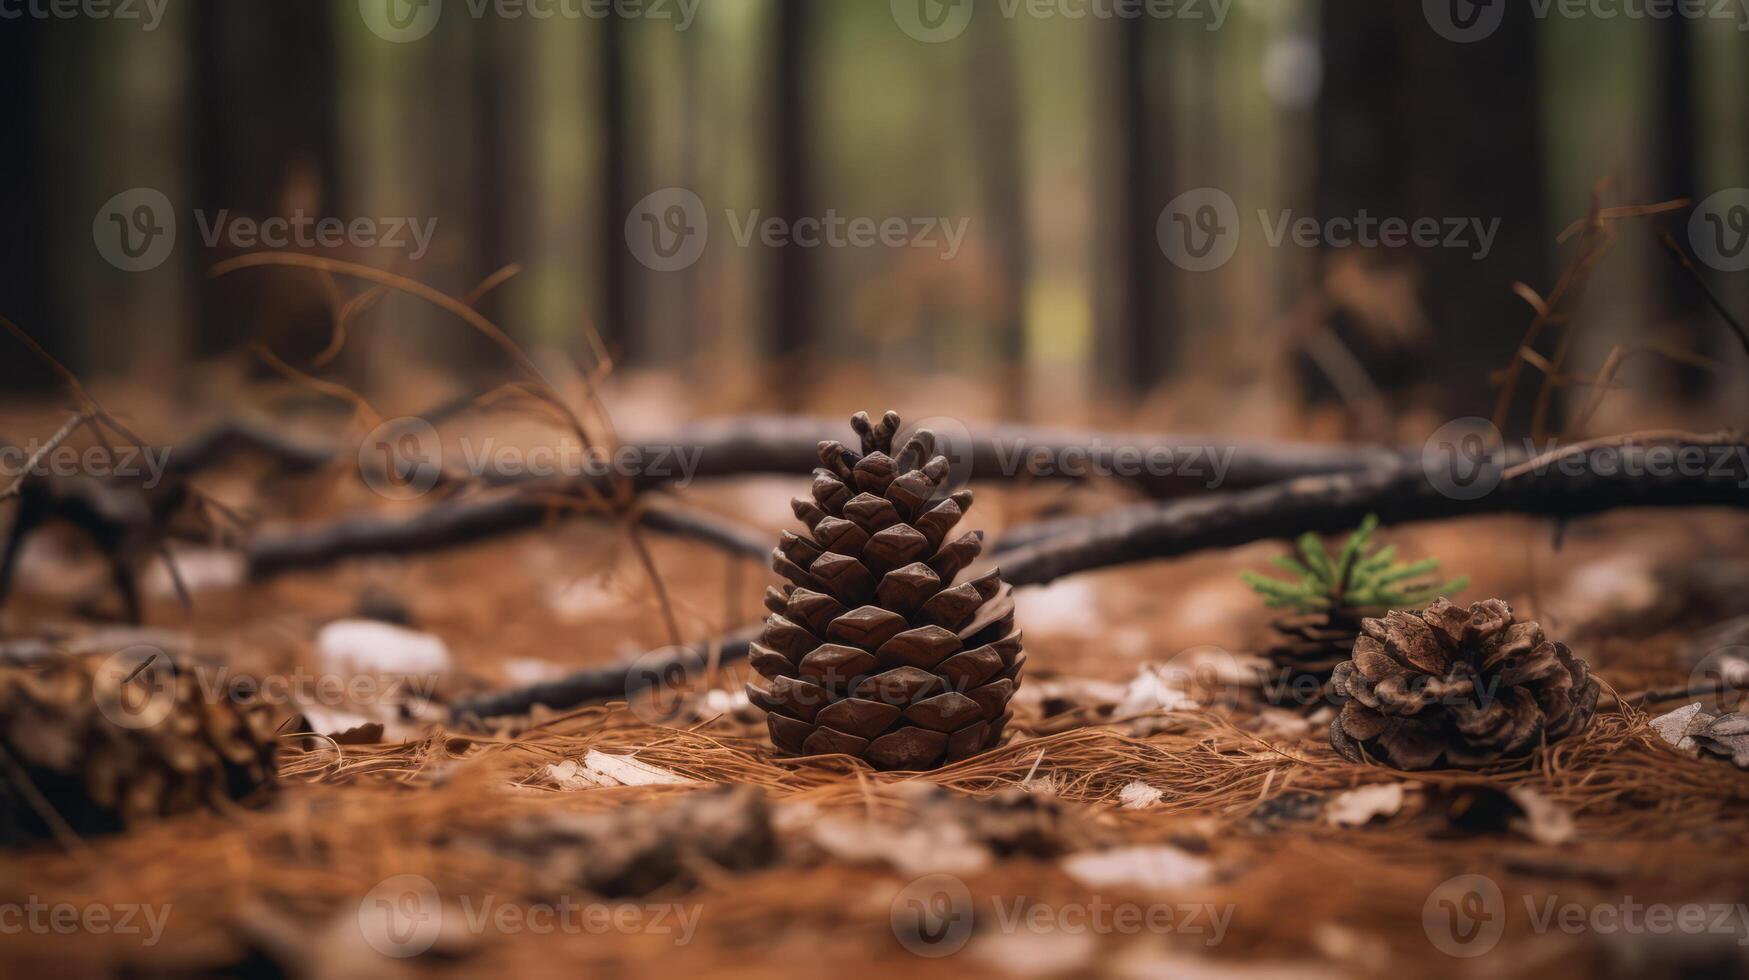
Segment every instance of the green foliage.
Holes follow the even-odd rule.
[[[1438,560],[1431,559],[1395,565],[1396,546],[1384,546],[1368,552],[1369,542],[1379,523],[1377,516],[1369,514],[1333,557],[1316,534],[1307,533],[1298,540],[1299,557],[1279,556],[1272,563],[1294,577],[1288,580],[1244,572],[1241,577],[1272,608],[1289,608],[1302,612],[1324,611],[1339,607],[1364,611],[1420,606],[1440,596],[1454,594],[1468,585],[1468,576],[1440,583],[1425,580],[1438,569]]]

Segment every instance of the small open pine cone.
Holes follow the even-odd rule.
[[[54,829],[41,809],[45,804],[74,832],[87,835],[112,832],[150,820],[248,796],[274,783],[275,736],[272,715],[263,705],[238,702],[226,694],[210,697],[194,675],[155,658],[137,666],[121,657],[56,657],[34,666],[0,668],[0,780],[23,780],[28,784],[0,797],[0,838],[9,846],[49,836]]]
[[[1418,614],[1392,610],[1384,619],[1365,619],[1350,660],[1336,666],[1332,682],[1336,693],[1349,699],[1330,728],[1331,747],[1353,762],[1370,755],[1402,770],[1481,766],[1584,731],[1591,719],[1600,691],[1586,664],[1563,644],[1546,639],[1538,623],[1516,622],[1509,606],[1498,598],[1476,602],[1466,610],[1442,598]]]

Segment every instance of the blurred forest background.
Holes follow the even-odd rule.
[[[270,377],[246,346],[256,340],[303,366],[329,343],[330,294],[308,270],[264,268],[210,279],[212,264],[248,249],[204,243],[194,213],[436,219],[430,251],[345,248],[315,252],[408,275],[458,297],[511,262],[521,270],[479,307],[526,346],[592,361],[591,327],[617,361],[616,385],[652,384],[672,411],[865,408],[837,382],[857,373],[913,393],[940,384],[981,414],[1042,421],[1125,418],[1157,428],[1390,438],[1494,407],[1488,374],[1509,362],[1532,313],[1512,283],[1547,293],[1572,250],[1555,241],[1608,177],[1607,204],[1649,203],[1749,184],[1749,38],[1740,19],[1537,17],[1513,2],[1499,31],[1473,44],[1446,40],[1410,0],[1234,0],[1217,30],[1206,1],[1198,19],[1042,16],[983,0],[962,34],[930,44],[902,30],[900,6],[880,0],[702,0],[684,30],[676,0],[609,17],[474,16],[466,0],[449,0],[430,35],[400,44],[372,32],[358,0],[169,0],[157,28],[110,18],[0,20],[0,308],[81,374],[170,378],[215,363]],[[1658,245],[1657,231],[1685,232],[1685,211],[1622,226],[1622,238],[1586,295],[1571,362],[1593,372],[1613,344],[1653,343],[1718,359],[1722,372],[1640,357],[1593,427],[1607,431],[1749,415],[1739,348],[1688,274]],[[324,373],[362,391],[418,367],[485,384],[505,359],[446,315],[408,296],[389,296]],[[1362,209],[1379,216],[1501,219],[1497,242],[1484,260],[1465,250],[1266,247],[1255,212],[1351,217]],[[836,214],[968,221],[962,249],[740,246],[724,214],[793,217]],[[1237,200],[1247,235],[1232,261],[1209,273],[1176,268],[1157,244],[1156,221],[1169,200],[1214,185]],[[137,186],[160,189],[176,208],[179,235],[171,260],[145,273],[117,270],[93,246],[93,218],[113,195]],[[677,272],[648,269],[627,246],[626,217],[644,196],[673,186],[695,191],[711,216],[710,242],[699,261]],[[0,360],[9,396],[49,390],[54,378],[13,347]],[[1749,311],[1749,274],[1701,270],[1732,310]]]

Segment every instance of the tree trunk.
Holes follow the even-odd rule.
[[[971,56],[965,63],[972,108],[972,128],[981,179],[984,219],[1001,278],[993,321],[1005,419],[1020,420],[1026,417],[1027,393],[1026,293],[1031,269],[1030,230],[1026,198],[1026,180],[1012,36],[1007,19],[989,18],[970,32]]]
[[[598,108],[601,129],[600,194],[602,211],[600,253],[603,298],[598,329],[609,350],[621,361],[630,362],[638,358],[642,342],[637,324],[628,251],[622,224],[630,208],[627,185],[627,157],[630,152],[627,121],[626,26],[616,12],[602,19]]]
[[[814,0],[778,0],[775,27],[775,69],[771,76],[773,197],[776,215],[791,223],[812,213],[813,193],[809,148],[812,103],[807,59],[817,7]],[[808,393],[804,386],[809,377],[810,343],[814,337],[815,299],[815,271],[810,253],[792,240],[774,252],[768,308],[771,319],[770,353],[774,368],[785,383],[776,386],[784,409],[797,410],[806,403]]]
[[[330,3],[283,3],[278,0],[200,0],[192,10],[193,105],[190,118],[193,206],[215,216],[221,209],[233,216],[260,219],[303,211],[313,219],[332,215],[340,197],[333,71],[336,56]],[[327,338],[327,309],[319,290],[308,289],[308,278],[272,275],[203,281],[196,287],[198,320],[193,341],[196,355],[229,349],[247,336],[258,336],[290,358],[319,351]],[[200,254],[203,267],[230,254],[222,245],[214,252]],[[293,341],[299,349],[287,350],[278,341]]]
[[[1419,357],[1424,378],[1389,371],[1404,381],[1437,380],[1450,398],[1445,410],[1458,415],[1489,415],[1495,393],[1489,375],[1511,360],[1531,314],[1511,290],[1517,280],[1545,292],[1551,284],[1542,145],[1538,23],[1529,8],[1506,3],[1499,27],[1488,37],[1468,42],[1450,41],[1429,27],[1420,5],[1324,0],[1322,17],[1325,78],[1318,109],[1318,206],[1322,219],[1392,218],[1440,220],[1442,240],[1449,222],[1498,222],[1498,232],[1484,255],[1478,232],[1466,231],[1466,246],[1418,249],[1411,254],[1422,275],[1421,301],[1433,328],[1433,357]],[[1529,395],[1515,399],[1512,424],[1529,418]]]
[[[10,135],[11,148],[0,155],[0,227],[8,230],[0,239],[0,262],[6,271],[0,282],[0,313],[14,321],[57,356],[67,356],[69,345],[61,328],[65,319],[54,297],[56,256],[50,246],[58,238],[51,233],[51,196],[46,191],[50,141],[45,130],[46,117],[53,113],[55,104],[43,82],[43,45],[34,28],[14,26],[0,32],[0,130]],[[0,358],[0,385],[9,393],[47,389],[58,383],[47,367],[25,353],[10,337],[0,341],[6,355]],[[14,439],[20,435],[1,433]]]

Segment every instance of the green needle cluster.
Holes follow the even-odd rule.
[[[1377,515],[1369,514],[1333,557],[1316,534],[1308,533],[1298,539],[1299,558],[1279,555],[1272,563],[1295,577],[1285,580],[1244,571],[1241,578],[1273,608],[1288,608],[1307,613],[1343,608],[1354,610],[1399,609],[1424,605],[1437,597],[1452,595],[1468,586],[1468,576],[1441,583],[1425,580],[1438,569],[1438,560],[1430,558],[1411,563],[1395,564],[1396,548],[1391,544],[1368,552],[1369,543],[1379,523]]]

